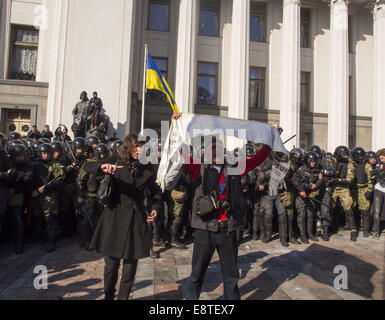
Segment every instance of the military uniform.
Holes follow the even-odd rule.
[[[367,237],[369,233],[370,225],[370,199],[373,192],[373,188],[372,177],[371,175],[373,170],[371,165],[365,161],[361,163],[354,163],[355,171],[355,178],[354,178],[351,190],[354,206],[358,206],[358,210],[360,211],[361,223],[362,228],[365,236]]]
[[[271,239],[273,228],[273,218],[274,206],[276,207],[278,215],[279,228],[280,240],[282,245],[287,246],[287,216],[284,205],[280,200],[279,197],[270,195],[269,190],[270,180],[273,161],[272,157],[270,157],[259,167],[257,183],[258,186],[264,186],[264,190],[262,192],[261,202],[260,205],[260,209],[263,213],[264,235],[262,241],[265,243],[269,242]]]
[[[252,230],[253,240],[258,240],[263,237],[264,231],[263,213],[260,209],[261,193],[258,187],[257,181],[258,175],[258,168],[255,168],[252,172],[251,179],[249,185],[249,196],[251,201],[253,217],[252,215]]]
[[[308,238],[314,241],[318,241],[314,234],[314,226],[315,216],[320,209],[320,206],[318,202],[320,199],[321,191],[324,186],[324,178],[320,179],[321,169],[317,167],[312,168],[307,165],[303,165],[297,170],[298,184],[298,193],[306,192],[307,197],[297,196],[296,201],[296,206],[298,213],[298,223],[301,235],[301,241],[304,243],[308,243]],[[316,185],[315,190],[311,189],[312,184]]]
[[[7,210],[7,198],[6,193],[7,195],[6,182],[1,180],[0,181],[0,235],[1,237],[2,228],[2,224],[4,216]],[[11,162],[4,152],[0,152],[0,174],[5,173],[9,170],[11,166]]]
[[[45,186],[44,192],[39,197],[35,199],[33,207],[33,213],[35,220],[35,228],[38,228],[38,231],[41,231],[41,226],[42,216],[44,217],[47,227],[47,234],[49,243],[47,251],[51,251],[54,250],[57,229],[59,210],[59,192],[63,186],[65,177],[64,168],[58,161],[54,160],[47,161],[39,160],[33,164],[34,174],[34,179],[33,184],[34,190],[38,190],[40,187]]]
[[[351,196],[350,189],[350,185],[354,178],[354,172],[355,170],[353,162],[350,159],[345,161],[340,161],[336,163],[336,173],[337,179],[334,179],[332,182],[335,188],[332,197],[331,209],[335,209],[335,205],[339,201],[344,212],[348,224],[347,226],[351,231],[353,239],[357,231],[356,228],[356,223],[354,218],[353,205],[353,200]]]

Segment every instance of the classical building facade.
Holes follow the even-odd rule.
[[[225,116],[278,124],[285,128],[283,139],[298,135],[286,147],[300,146],[306,148],[315,143],[332,152],[337,145],[362,146],[368,150],[385,147],[385,137],[381,130],[385,117],[385,0],[141,0],[0,0],[0,97],[1,119],[0,130],[7,131],[12,122],[20,130],[36,123],[40,128],[46,123],[53,127],[62,123],[68,126],[72,124],[71,112],[78,100],[81,91],[86,90],[90,97],[95,90],[103,100],[105,112],[110,118],[113,129],[123,138],[127,132],[138,130],[140,126],[143,78],[144,44],[148,45],[150,53],[167,79],[181,111]],[[161,120],[170,120],[171,110],[163,96],[154,92],[146,92],[145,127],[159,128]]]

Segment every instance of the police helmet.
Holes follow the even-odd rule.
[[[52,143],[51,142],[51,146],[52,152],[58,152],[60,155],[63,154],[63,146],[61,142],[58,142],[56,141]]]
[[[314,145],[310,147],[308,151],[311,152],[313,152],[316,153],[320,158],[322,154],[322,151],[320,147],[316,145]]]
[[[109,150],[106,144],[100,143],[102,144],[98,144],[95,149],[95,152],[97,156],[98,160],[106,159],[109,155]]]
[[[17,132],[11,132],[9,136],[9,139],[10,141],[13,140],[21,139],[21,135]]]
[[[348,158],[345,158],[350,156],[350,152],[348,148],[345,146],[340,146],[338,147],[337,147],[334,154],[335,154],[336,158],[338,161],[342,161],[342,160],[346,159]]]
[[[13,146],[17,145],[21,145],[24,146],[24,145],[21,140],[17,139],[18,140],[13,140],[9,142],[9,151]]]
[[[41,144],[42,146],[43,142],[42,142],[38,140],[39,141],[33,141],[32,146],[32,148],[31,148],[33,152],[38,152],[38,150]]]
[[[27,152],[27,148],[24,145],[20,144],[14,144],[10,149],[10,156],[12,160],[16,163],[22,163],[27,162],[28,158]],[[17,157],[21,157],[19,156],[23,156],[23,160],[17,159]]]
[[[366,159],[368,160],[372,158],[376,158],[377,159],[376,153],[374,151],[370,151],[366,153]]]
[[[118,141],[114,141],[111,146],[111,148],[114,152],[115,151],[119,149],[123,146],[123,142],[120,140],[116,140]]]
[[[91,136],[89,137],[85,140],[86,144],[88,147],[92,147],[93,145],[97,145],[101,143],[100,139],[98,137],[94,136]]]
[[[43,153],[48,153],[51,157],[52,155],[52,149],[50,144],[48,144],[44,143],[40,145],[38,149],[38,153],[41,159]]]
[[[311,167],[310,163],[314,162],[316,163],[316,168],[319,164],[319,161],[320,159],[317,153],[310,151],[311,152],[307,152],[305,156],[305,163],[307,167]]]
[[[30,139],[28,139],[26,140],[27,146],[27,148],[30,150],[32,150],[33,144],[34,141]]]
[[[302,161],[304,157],[304,153],[302,149],[298,148],[294,148],[290,153],[290,160],[298,163]]]
[[[353,160],[358,163],[364,162],[366,158],[366,152],[363,148],[359,147],[358,147],[353,150],[352,155]]]

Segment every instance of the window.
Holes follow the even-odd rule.
[[[161,31],[168,32],[169,30],[169,1],[167,0],[149,0],[149,5],[148,29],[148,30]]]
[[[198,75],[197,79],[198,85],[198,93],[197,104],[207,104],[214,105],[218,102],[216,100],[217,92],[217,64],[213,63],[199,62],[198,65]]]
[[[300,105],[301,111],[305,112],[309,112],[310,110],[310,73],[308,72],[301,72],[300,94]]]
[[[311,144],[311,135],[312,134],[303,132],[301,133],[300,134],[300,145],[299,147],[304,150],[308,150],[310,148]]]
[[[200,0],[200,29],[199,34],[205,36],[219,37],[220,8],[220,0]]]
[[[146,101],[149,101],[155,103],[169,103],[167,97],[163,92],[156,90],[149,89],[147,92]],[[167,80],[168,74],[168,59],[166,58],[153,57],[153,60],[158,67],[164,78]]]
[[[263,109],[264,107],[265,82],[265,69],[263,68],[252,67],[250,68],[249,85],[249,104],[250,108],[254,108]]]
[[[38,51],[39,31],[32,27],[12,26],[10,55],[9,78],[12,79],[36,81],[37,59]]]
[[[265,25],[266,9],[266,5],[265,3],[261,3],[251,2],[250,9],[250,41],[263,42],[265,42]]]
[[[311,21],[311,13],[310,9],[301,9],[301,47],[306,48],[310,48],[310,37],[311,29],[310,31]]]

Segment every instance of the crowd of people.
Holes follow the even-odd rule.
[[[106,144],[94,137],[69,139],[67,128],[59,127],[53,134],[47,125],[41,133],[34,126],[25,139],[13,132],[7,137],[0,133],[0,239],[6,241],[14,240],[16,253],[21,254],[25,243],[39,242],[47,244],[47,252],[55,251],[58,239],[78,234],[79,246],[89,250],[97,249],[106,256],[105,286],[106,298],[113,299],[119,259],[124,259],[124,272],[127,286],[122,289],[121,298],[127,298],[132,285],[138,259],[146,256],[147,245],[151,258],[158,258],[153,246],[185,250],[188,242],[194,240],[192,283],[193,298],[199,298],[205,272],[216,247],[224,264],[225,298],[238,299],[236,259],[238,246],[246,240],[269,242],[278,234],[282,246],[306,244],[310,241],[330,241],[330,236],[342,229],[350,230],[350,241],[356,241],[362,229],[362,236],[379,239],[381,232],[381,216],[385,219],[385,148],[376,152],[366,152],[362,147],[351,150],[344,146],[338,147],[332,155],[313,145],[307,152],[298,148],[291,150],[289,155],[272,151],[266,146],[249,143],[246,147],[246,171],[236,179],[228,179],[225,166],[216,165],[217,140],[212,141],[213,162],[209,165],[192,164],[183,166],[170,190],[161,192],[155,181],[159,164],[141,167],[137,160],[141,145],[136,135],[129,135],[123,143],[116,135]],[[119,180],[118,195],[112,196],[114,205],[106,205],[98,201],[98,192],[107,175],[115,175],[117,171]],[[141,239],[147,226],[124,220],[122,215],[128,215],[118,208],[125,206],[136,212],[145,212],[149,229],[149,239]],[[272,170],[275,163],[290,163],[284,180],[272,191]],[[134,229],[132,238],[124,233],[124,223]],[[159,139],[158,160],[162,157],[162,145]],[[122,244],[116,239],[118,233],[127,241]],[[106,210],[116,210],[114,214],[104,214]]]

